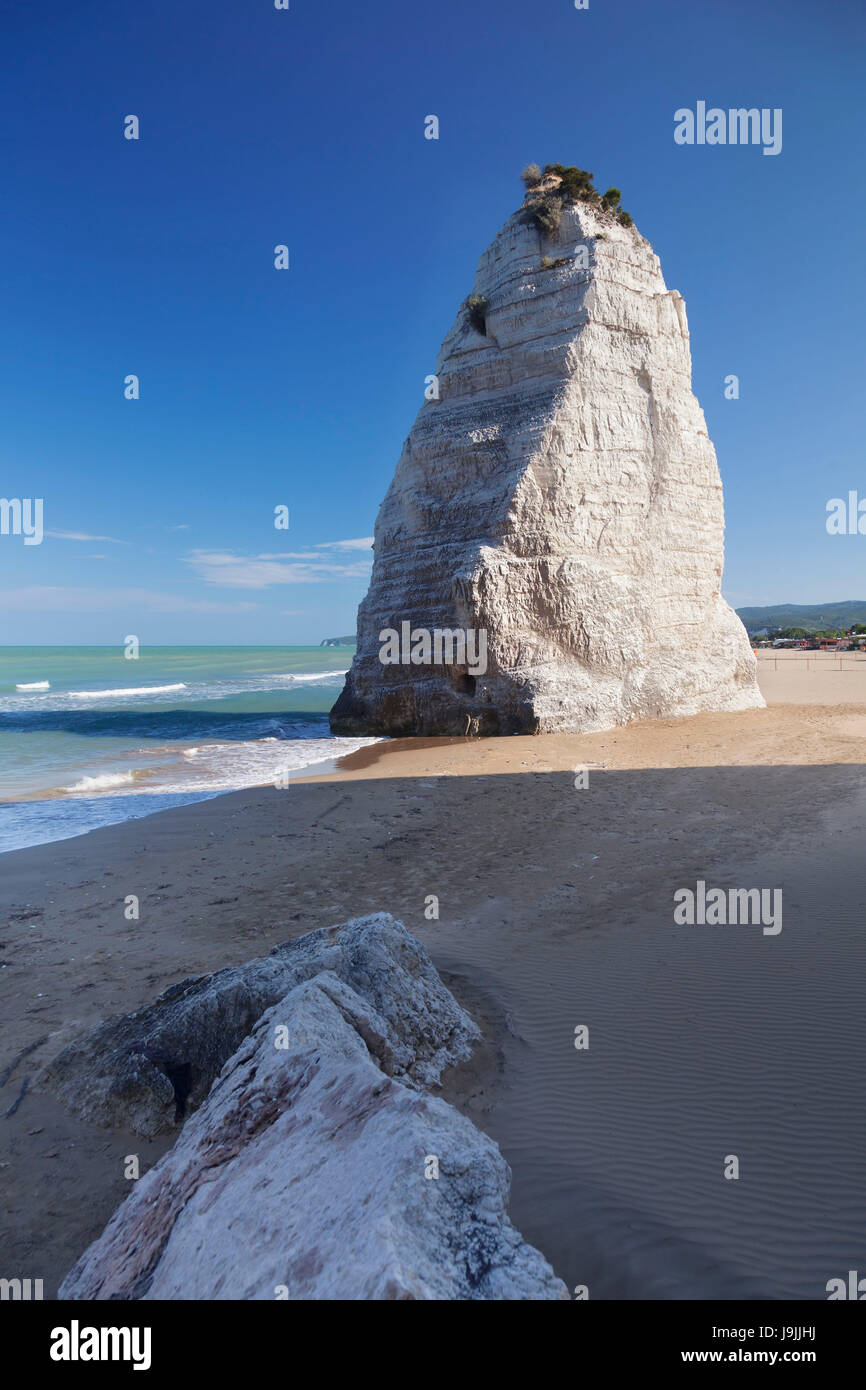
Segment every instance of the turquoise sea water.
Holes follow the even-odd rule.
[[[72,836],[98,826],[242,787],[272,783],[278,777],[354,749],[372,740],[333,738],[326,717],[340,690],[353,648],[287,647],[142,647],[138,659],[126,659],[122,647],[0,647],[0,851]]]

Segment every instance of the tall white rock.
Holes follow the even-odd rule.
[[[436,369],[440,398],[424,401],[375,524],[375,561],[369,591],[359,610],[357,654],[330,719],[334,731],[446,734],[599,730],[635,719],[762,706],[746,630],[721,595],[724,520],[721,480],[702,411],[691,390],[691,360],[684,300],[665,286],[658,258],[641,234],[589,202],[566,204],[558,232],[546,237],[520,211],[510,218],[480,260],[472,292],[487,301],[486,316],[476,328],[465,301],[442,347]],[[382,664],[380,633],[408,622],[412,630],[461,629],[486,634],[486,672],[472,674],[467,664]]]

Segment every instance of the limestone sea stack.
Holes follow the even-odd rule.
[[[537,733],[600,730],[636,719],[763,706],[746,629],[721,596],[724,518],[720,475],[702,411],[691,389],[691,358],[684,300],[665,286],[658,257],[638,231],[603,206],[598,196],[563,201],[547,228],[533,215],[543,194],[556,200],[557,177],[548,174],[501,230],[480,260],[473,288],[442,345],[435,373],[378,515],[371,586],[358,611],[357,653],[331,717],[332,731],[408,735]],[[447,633],[469,633],[467,654]]]

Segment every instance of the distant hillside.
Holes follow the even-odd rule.
[[[866,600],[832,602],[824,604],[806,605],[785,604],[761,607],[745,607],[736,610],[749,634],[766,629],[800,627],[808,631],[816,631],[830,628],[837,629],[846,629],[857,623],[866,623]]]
[[[352,635],[328,638],[322,640],[320,646],[325,647],[348,646],[355,646],[356,642],[356,637],[353,633]]]

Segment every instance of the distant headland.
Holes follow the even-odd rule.
[[[737,613],[750,635],[790,628],[812,633],[825,632],[841,635],[855,625],[866,624],[866,601],[849,600],[809,605],[782,604],[766,606],[744,607],[737,609]]]

